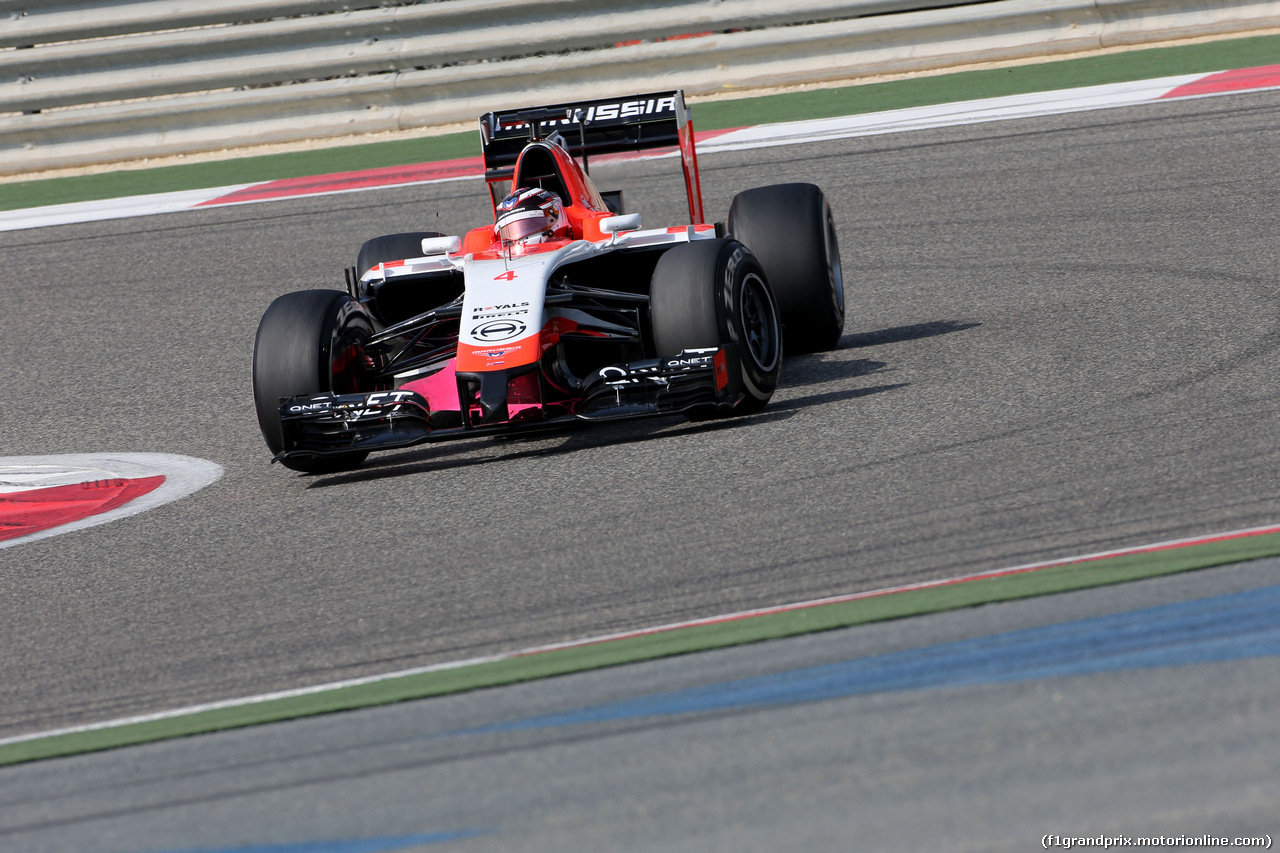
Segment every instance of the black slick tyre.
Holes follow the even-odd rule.
[[[797,183],[761,187],[739,193],[732,202],[726,227],[731,236],[748,247],[761,263],[774,293],[786,337],[788,355],[829,350],[837,346],[844,327],[845,309],[843,283],[839,251],[831,210],[821,190],[812,184]]]
[[[359,279],[370,269],[381,263],[409,258],[422,257],[421,243],[423,239],[444,236],[438,232],[408,232],[380,236],[369,240],[362,245],[358,253],[356,267],[356,275]]]
[[[279,409],[282,398],[325,392],[343,394],[375,389],[368,386],[367,369],[362,345],[373,333],[372,323],[362,307],[343,292],[331,290],[309,290],[285,294],[272,302],[264,314],[256,335],[253,360],[254,398],[261,432],[273,455],[284,449]],[[356,467],[368,456],[365,451],[342,454],[284,459],[281,464],[295,470],[317,474]]]
[[[681,350],[736,345],[744,394],[734,405],[733,414],[749,414],[764,408],[777,386],[782,356],[782,332],[774,299],[760,263],[742,244],[730,239],[700,240],[674,247],[663,254],[654,270],[650,295],[650,317],[656,354],[660,357],[676,356]],[[699,417],[707,413],[694,411],[690,416]]]

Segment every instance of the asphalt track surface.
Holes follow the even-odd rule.
[[[720,156],[702,161],[707,210],[724,212],[737,189],[797,179],[820,184],[832,198],[842,242],[850,316],[838,351],[788,360],[775,402],[756,418],[706,425],[665,418],[532,439],[441,444],[381,455],[353,474],[311,478],[270,466],[253,417],[249,369],[255,323],[274,295],[311,286],[338,286],[360,240],[398,230],[460,231],[488,216],[481,185],[472,181],[0,234],[7,328],[0,344],[0,410],[6,455],[116,451],[182,453],[218,462],[227,476],[191,498],[121,521],[0,552],[3,577],[0,735],[10,735],[690,618],[1276,521],[1277,366],[1276,93],[1260,93]],[[612,178],[649,223],[679,222],[681,202],[670,161],[628,165]]]

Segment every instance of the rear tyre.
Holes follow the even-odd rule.
[[[772,287],[786,336],[788,354],[823,351],[836,348],[844,327],[845,307],[841,264],[834,224],[829,205],[820,189],[812,184],[797,183],[761,187],[742,192],[733,199],[726,227],[732,237],[746,245],[759,260]]]
[[[311,290],[284,294],[269,305],[258,327],[253,356],[253,380],[255,404],[261,432],[273,455],[284,449],[279,409],[282,398],[325,392],[345,394],[375,389],[370,386],[368,361],[362,346],[373,333],[372,323],[362,307],[343,292],[331,290]],[[368,454],[364,451],[331,455],[281,460],[287,468],[312,473],[322,473],[357,467]]]
[[[386,235],[370,239],[363,244],[357,256],[356,271],[357,280],[370,269],[381,263],[409,258],[417,258],[422,256],[421,243],[423,239],[444,236],[438,232],[410,232]]]
[[[734,404],[733,414],[750,414],[765,407],[777,386],[782,354],[782,332],[774,299],[760,263],[744,246],[732,239],[699,240],[672,248],[660,257],[653,275],[650,298],[650,315],[656,354],[660,357],[675,356],[684,349],[720,347],[725,344],[736,344],[745,396]],[[708,413],[694,411],[690,416],[701,417]]]

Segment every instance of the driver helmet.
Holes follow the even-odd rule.
[[[524,246],[570,238],[570,229],[560,198],[550,191],[536,188],[522,188],[512,192],[497,205],[496,229],[498,236],[504,243]]]

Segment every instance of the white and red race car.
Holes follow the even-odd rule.
[[[705,224],[692,127],[682,91],[488,113],[480,119],[483,153],[495,220],[458,237],[418,231],[367,240],[347,276],[347,290],[310,290],[285,294],[270,304],[259,325],[254,349],[253,384],[259,425],[275,460],[299,471],[324,472],[357,466],[369,452],[437,440],[647,415],[682,413],[694,418],[755,413],[767,404],[778,382],[785,328],[787,354],[836,347],[845,317],[839,250],[830,208],[820,189],[810,184],[784,184],[747,190],[734,197],[726,223]],[[600,193],[589,176],[590,156],[663,148],[681,152],[691,223],[650,229],[621,209],[621,193]]]

